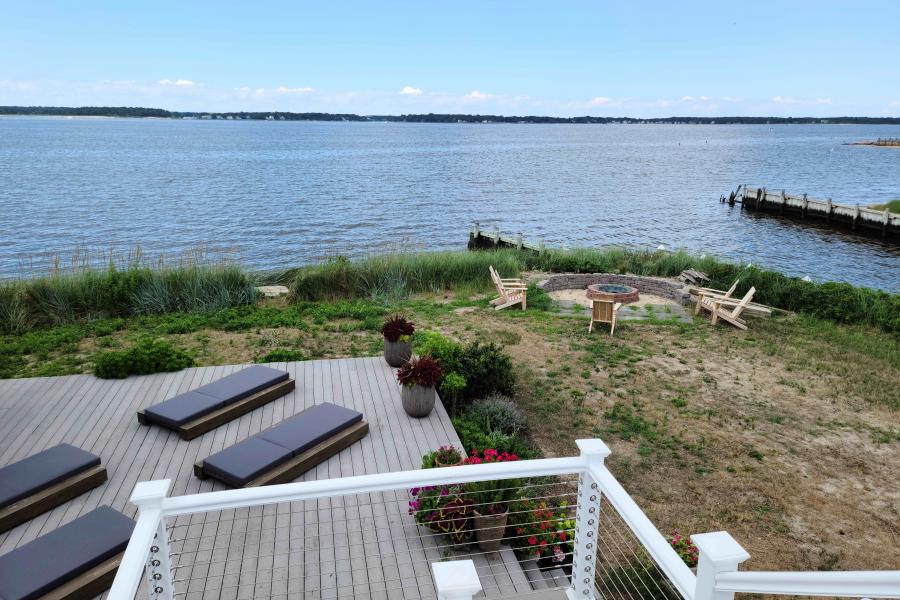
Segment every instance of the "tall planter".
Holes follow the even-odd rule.
[[[412,354],[412,345],[411,341],[401,341],[391,342],[385,339],[384,344],[384,357],[387,363],[392,367],[397,368],[401,366],[411,358]]]
[[[401,397],[402,405],[406,413],[413,417],[420,418],[428,416],[434,407],[436,399],[436,391],[434,386],[425,386],[414,384],[414,385],[401,385]]]
[[[508,511],[498,514],[489,514],[483,515],[475,509],[473,517],[473,527],[476,539],[480,550],[486,552],[493,552],[499,550],[504,533],[507,525],[508,515]]]

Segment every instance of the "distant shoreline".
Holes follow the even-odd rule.
[[[32,106],[0,106],[0,116],[37,116],[60,117],[149,118],[179,120],[276,121],[396,122],[420,123],[499,124],[697,124],[701,125],[736,124],[768,125],[787,124],[839,124],[900,125],[900,117],[753,117],[743,116],[721,117],[680,117],[676,116],[660,118],[610,117],[581,116],[577,117],[520,116],[450,114],[362,115],[343,113],[250,112],[246,111],[218,112],[169,111],[164,109],[140,107],[54,107]]]

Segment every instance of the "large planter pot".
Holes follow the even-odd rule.
[[[464,458],[460,458],[460,460],[456,462],[450,463],[443,463],[435,458],[435,466],[439,468],[464,465],[462,464],[466,463]]]
[[[434,407],[436,399],[436,391],[433,386],[427,387],[419,385],[407,386],[402,384],[401,389],[401,399],[404,410],[410,416],[418,418],[428,416]]]
[[[478,545],[480,550],[486,552],[491,552],[499,550],[504,533],[506,528],[508,516],[508,511],[498,514],[492,514],[482,515],[475,509],[473,519],[473,527]]]
[[[412,343],[409,341],[403,341],[391,342],[385,339],[384,344],[384,357],[387,363],[392,367],[397,368],[401,366],[411,358],[412,352]]]

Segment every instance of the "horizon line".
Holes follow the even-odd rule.
[[[423,118],[497,120],[538,120],[562,123],[589,120],[599,123],[606,123],[619,121],[642,122],[699,121],[712,124],[718,121],[746,121],[775,123],[797,121],[826,124],[836,121],[870,121],[879,124],[900,124],[900,117],[839,115],[831,116],[765,116],[743,115],[716,116],[700,115],[673,115],[666,117],[597,116],[587,114],[567,117],[561,116],[526,114],[518,115],[467,113],[436,113],[432,112],[388,114],[335,113],[318,111],[252,110],[204,111],[190,110],[174,110],[143,106],[109,105],[58,106],[50,105],[1,105],[0,116],[94,116],[136,118],[159,117],[185,117],[251,115],[256,119],[261,115],[301,117],[305,120],[339,120],[343,118],[351,118],[362,121],[384,119],[401,120],[410,118],[419,119]],[[112,114],[108,113],[139,113],[135,114]]]

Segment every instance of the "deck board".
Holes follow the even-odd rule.
[[[66,441],[101,456],[110,481],[0,536],[0,554],[11,550],[78,517],[105,503],[133,518],[137,510],[127,501],[137,481],[166,478],[172,479],[171,495],[191,494],[228,488],[214,479],[200,480],[192,475],[192,464],[316,404],[327,401],[363,412],[370,426],[369,435],[301,476],[298,481],[418,469],[422,454],[443,444],[461,445],[441,402],[427,418],[412,419],[403,412],[393,371],[379,358],[347,359],[271,364],[290,373],[298,384],[292,392],[188,442],[166,429],[138,425],[136,411],[240,369],[246,365],[208,367],[116,380],[102,380],[85,375],[0,381],[0,467]],[[241,600],[245,598],[436,598],[428,562],[442,559],[444,540],[417,526],[407,512],[407,493],[402,490],[188,515],[169,520],[172,538],[174,552],[183,552],[172,561],[190,563],[175,570],[177,600]],[[490,556],[472,555],[488,595],[528,592],[532,589],[511,551]]]

